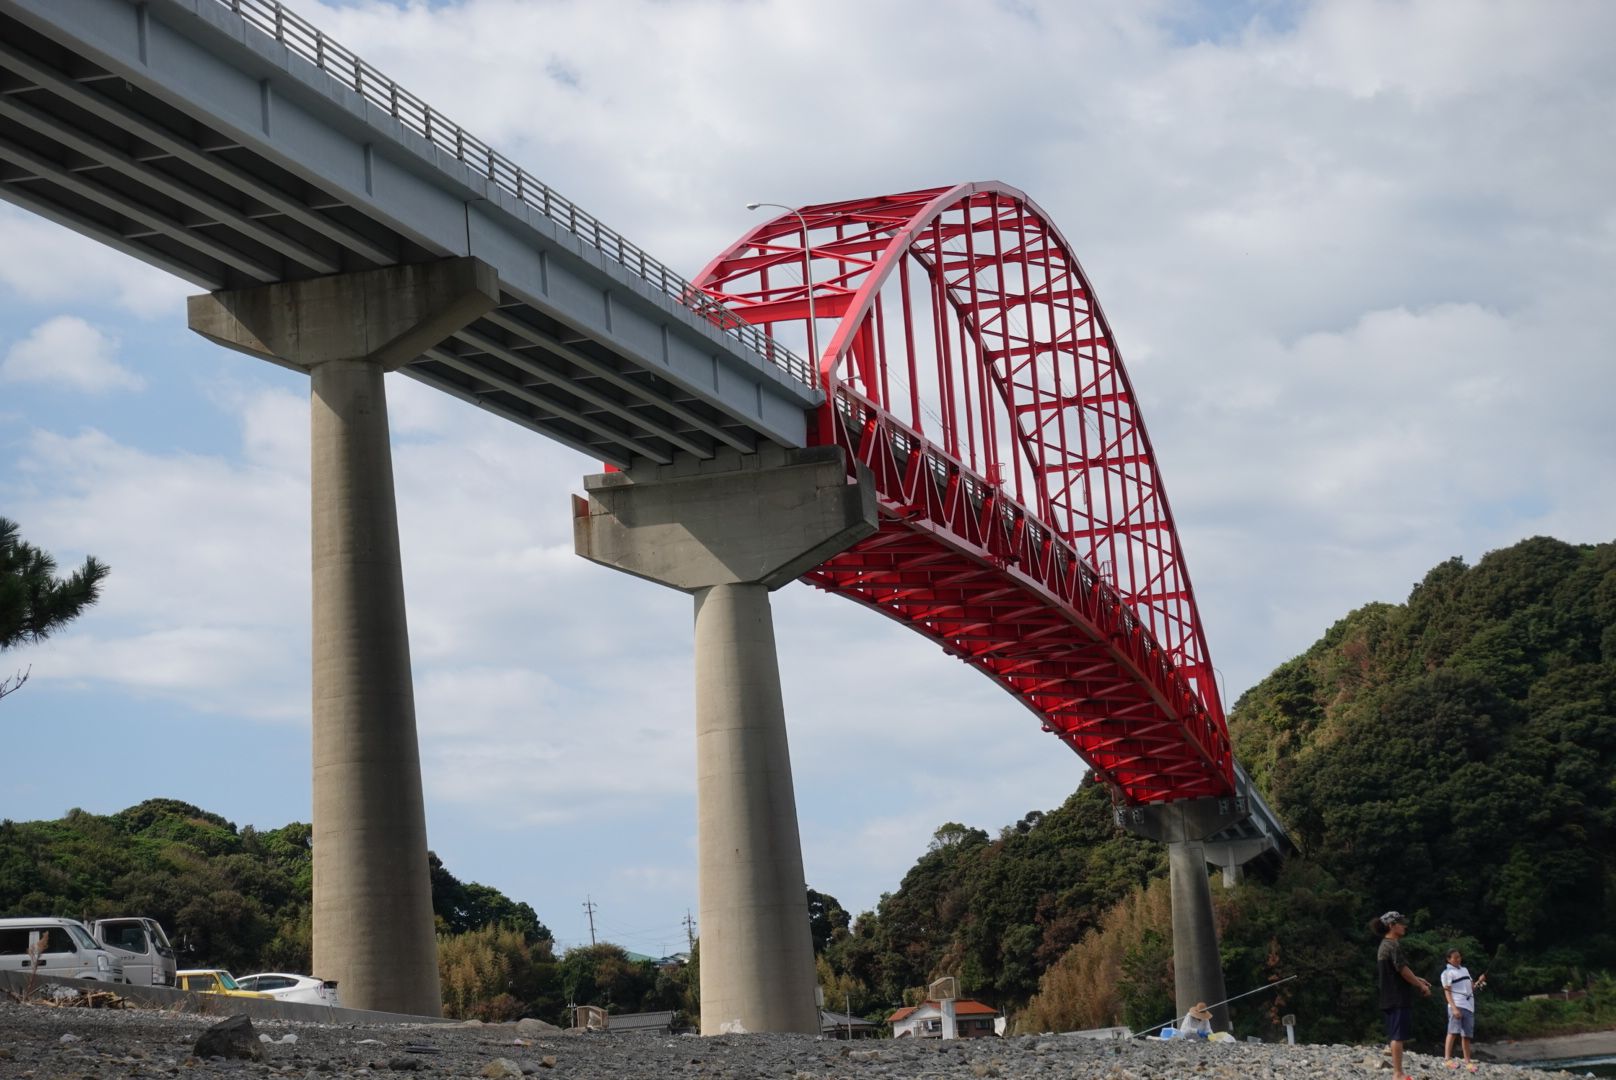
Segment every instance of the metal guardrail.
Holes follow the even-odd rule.
[[[768,361],[809,386],[819,385],[813,366],[638,247],[506,158],[276,0],[212,0],[386,112],[415,133],[552,220],[690,310],[715,324]]]

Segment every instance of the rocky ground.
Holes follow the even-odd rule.
[[[348,1027],[261,1020],[236,1033],[236,1046],[257,1051],[257,1059],[209,1055],[214,1020],[159,1011],[57,1008],[0,1001],[0,1079],[107,1080],[122,1078],[294,1077],[307,1080],[414,1073],[427,1077],[491,1078],[528,1076],[604,1080],[635,1080],[670,1077],[726,1080],[905,1080],[1061,1078],[1065,1080],[1219,1080],[1391,1078],[1378,1048],[1152,1041],[1102,1042],[1055,1036],[940,1042],[859,1041],[852,1044],[807,1036],[733,1035],[711,1037],[541,1033],[532,1025]],[[1497,1080],[1534,1080],[1567,1076],[1506,1065],[1482,1065],[1479,1075]],[[1438,1059],[1411,1054],[1406,1062],[1419,1080],[1453,1076]]]

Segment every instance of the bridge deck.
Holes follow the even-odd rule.
[[[677,275],[278,4],[262,0],[0,0],[0,197],[213,291],[449,256],[475,255],[499,270],[503,301],[496,311],[404,370],[406,374],[603,460],[621,465],[638,456],[665,463],[678,451],[709,458],[720,446],[748,452],[761,440],[799,447],[805,440],[805,410],[819,402],[806,364],[708,299]]]

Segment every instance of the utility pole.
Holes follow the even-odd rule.
[[[695,923],[688,909],[684,920],[684,924],[687,931],[687,942],[688,952],[694,953],[694,935]]]
[[[583,906],[588,917],[591,937],[591,945],[593,948],[596,944],[595,928],[593,920],[593,916],[597,906],[593,904],[592,899],[586,896],[586,900]]]

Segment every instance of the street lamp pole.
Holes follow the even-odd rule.
[[[746,209],[755,211],[761,207],[771,207],[781,209],[796,216],[801,226],[803,239],[805,289],[806,287],[808,327],[807,332],[808,348],[815,378],[817,379],[820,360],[817,348],[816,323],[814,304],[814,285],[812,273],[812,253],[807,222],[801,212],[792,207],[777,203],[754,201],[746,204]]]

